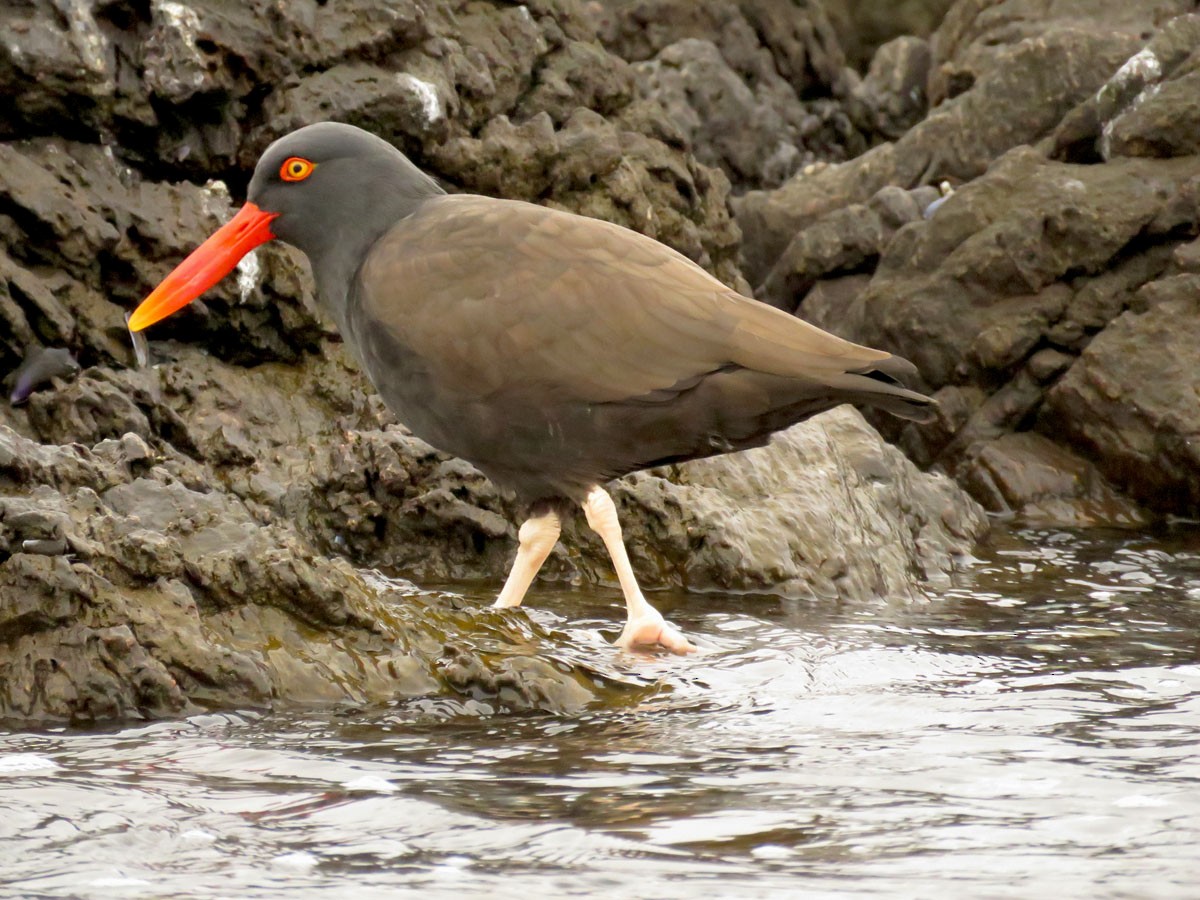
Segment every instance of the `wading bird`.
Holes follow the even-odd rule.
[[[562,517],[577,502],[609,551],[626,602],[627,619],[618,645],[658,645],[682,654],[693,645],[645,599],[633,574],[606,482],[636,470],[759,446],[773,433],[846,401],[875,406],[907,418],[926,419],[933,401],[896,383],[916,373],[906,360],[841,339],[779,310],[741,296],[685,257],[649,237],[610,223],[522,202],[447,193],[386,141],[350,125],[323,123],[300,128],[271,144],[255,167],[245,206],[176,268],[135,311],[128,325],[137,332],[183,307],[231,271],[245,254],[271,238],[285,241],[308,255],[321,302],[391,410],[412,432],[441,450],[462,457],[528,504],[529,516],[520,527],[517,556],[495,606],[517,607],[559,536]]]

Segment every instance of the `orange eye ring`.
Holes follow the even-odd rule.
[[[315,168],[315,164],[308,160],[300,157],[289,157],[281,166],[279,173],[281,179],[288,182],[299,182],[309,177]]]

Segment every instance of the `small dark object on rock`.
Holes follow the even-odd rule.
[[[10,397],[10,404],[15,405],[24,404],[35,390],[55,377],[63,377],[78,373],[82,367],[67,348],[40,348],[30,352],[13,377],[13,387]]]

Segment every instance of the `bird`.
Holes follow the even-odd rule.
[[[19,368],[5,380],[13,384],[9,400],[11,405],[18,406],[27,402],[29,398],[39,387],[57,377],[61,378],[77,374],[82,367],[69,350],[65,348],[36,348],[29,351]]]
[[[626,604],[626,618],[617,646],[688,653],[697,647],[645,599],[628,558],[614,501],[604,485],[631,472],[765,445],[772,434],[844,402],[873,406],[918,422],[931,419],[935,401],[907,386],[919,373],[906,359],[845,340],[730,288],[690,259],[650,237],[616,224],[522,201],[446,191],[389,142],[354,125],[324,122],[303,126],[270,143],[255,166],[244,206],[185,259],[138,305],[127,324],[136,333],[180,309],[228,274],[249,251],[274,238],[301,250],[309,260],[320,306],[333,321],[375,388],[401,423],[435,448],[466,460],[524,505],[516,555],[494,607],[518,607],[577,505],[608,551]]]

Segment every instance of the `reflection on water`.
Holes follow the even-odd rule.
[[[597,633],[620,619],[616,593],[539,590],[533,615],[559,628],[587,619],[576,640],[641,683],[659,681],[661,691],[631,691],[630,702],[571,716],[480,716],[467,701],[422,701],[384,709],[216,715],[100,733],[12,734],[0,741],[0,895],[27,897],[157,897],[456,896],[471,890],[494,896],[730,897],[839,895],[1037,897],[1194,897],[1200,868],[1200,652],[1200,533],[1154,535],[1025,532],[999,536],[966,578],[929,605],[834,607],[762,597],[658,597],[707,651],[696,658],[631,657],[603,645]]]

